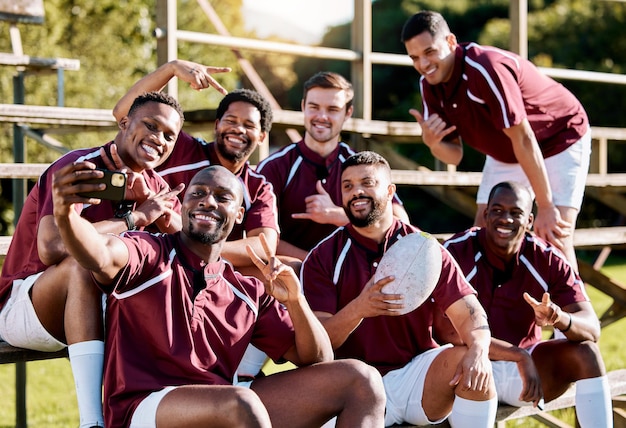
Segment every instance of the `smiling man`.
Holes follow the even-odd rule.
[[[456,259],[468,280],[478,292],[478,297],[489,318],[493,338],[489,357],[494,360],[494,375],[499,400],[515,406],[539,405],[542,399],[549,401],[561,395],[572,383],[576,383],[576,414],[581,427],[612,427],[611,399],[603,361],[596,343],[600,334],[599,322],[585,291],[583,282],[562,254],[555,248],[529,231],[534,217],[532,213],[533,201],[528,189],[516,182],[503,182],[496,185],[490,193],[484,217],[484,227],[471,229],[451,237],[444,245]],[[457,342],[452,327],[446,320],[439,318],[437,332],[444,341]],[[542,341],[541,329],[549,325],[562,333],[561,339]]]
[[[103,425],[101,394],[102,387],[103,343],[101,294],[93,284],[89,273],[75,262],[63,244],[53,213],[53,174],[65,166],[88,160],[100,168],[122,162],[129,167],[125,201],[121,203],[98,199],[82,200],[72,206],[76,214],[90,222],[101,233],[120,233],[128,229],[135,230],[153,224],[162,232],[172,232],[180,229],[180,203],[176,196],[180,188],[170,192],[168,185],[151,169],[158,166],[171,154],[183,121],[183,114],[177,102],[166,94],[146,93],[134,100],[128,112],[119,122],[119,131],[113,141],[101,147],[75,150],[63,156],[44,171],[25,202],[2,271],[0,282],[0,338],[14,346],[49,352],[59,350],[67,346],[74,379],[76,385],[81,428]],[[83,184],[76,192],[101,190],[97,184]],[[104,173],[97,171],[93,178],[101,177]]]

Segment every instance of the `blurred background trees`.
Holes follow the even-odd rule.
[[[56,57],[80,59],[81,70],[65,72],[65,106],[110,109],[135,81],[156,68],[155,0],[45,0],[45,22],[41,25],[19,25],[26,55],[49,58]],[[621,73],[626,69],[626,3],[607,0],[529,0],[528,30],[529,58],[539,66]],[[472,41],[508,48],[510,25],[508,21],[509,0],[373,0],[373,49],[380,52],[405,53],[399,34],[404,21],[412,14],[422,9],[438,10],[445,16],[459,41]],[[343,62],[249,52],[244,52],[284,109],[299,110],[303,82],[318,70],[332,70],[350,76],[349,64]],[[417,73],[409,67],[375,65],[373,72],[374,86],[373,119],[412,121],[407,109],[420,105]],[[593,126],[626,127],[622,106],[626,97],[626,87],[599,83],[562,81],[584,103]],[[231,66],[235,72],[218,76],[218,80],[228,89],[250,86],[229,49],[182,42],[178,49],[178,57],[212,65]],[[416,224],[428,230],[458,230],[472,222],[453,213],[428,215],[429,199],[414,189],[403,189],[402,198],[410,200],[412,218],[420,217]],[[56,74],[26,76],[26,104],[56,106]],[[178,0],[178,25],[181,29],[212,33],[216,32],[195,0]],[[240,0],[211,2],[232,36],[256,36],[245,30]],[[215,91],[196,92],[180,84],[179,98],[184,110],[214,109],[222,96]],[[113,137],[113,132],[82,132],[55,136],[69,148],[100,145]],[[349,49],[350,44],[350,23],[328,29],[319,45]],[[417,144],[395,144],[394,149],[417,163],[431,167],[435,163],[425,145]],[[0,234],[11,233],[10,181],[2,181],[0,199]],[[0,98],[4,104],[12,102],[14,67],[0,67]],[[12,162],[12,127],[0,123],[0,162]],[[51,162],[60,155],[29,140],[28,162]],[[600,220],[609,223],[615,220],[604,208],[593,204],[584,210],[581,223]],[[609,172],[622,172],[626,163],[619,144],[610,144]],[[480,170],[483,157],[469,149],[459,170]],[[0,52],[11,52],[7,22],[0,22]],[[203,132],[205,138],[210,139],[209,132]]]

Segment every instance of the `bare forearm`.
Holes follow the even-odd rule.
[[[575,341],[582,341],[589,340],[595,342],[599,341],[600,333],[600,325],[595,313],[589,313],[585,312],[579,313],[570,313],[563,311],[560,320],[553,326],[560,330],[566,336],[568,340]]]
[[[439,160],[444,163],[452,165],[458,165],[462,159],[463,155],[463,151],[462,146],[458,143],[451,141],[447,141],[443,140],[429,147],[432,155]]]
[[[159,91],[164,87],[175,74],[174,60],[163,65],[153,72],[147,75],[135,83],[123,97],[117,103],[113,110],[114,117],[119,121],[122,117],[126,116],[135,98],[143,93],[153,91]]]
[[[74,257],[83,268],[96,272],[101,272],[105,266],[110,264],[109,254],[106,245],[107,240],[106,235],[101,235],[93,224],[86,220],[80,217],[78,213],[73,211],[67,216],[55,216],[55,221],[58,226],[60,235],[70,256]]]
[[[511,139],[515,156],[525,174],[528,178],[535,195],[538,207],[543,207],[552,205],[552,195],[545,166],[544,159],[530,124],[525,121],[523,123],[504,131]]]
[[[357,314],[352,305],[348,304],[334,315],[328,314],[323,314],[318,316],[329,336],[333,349],[339,348],[347,339],[354,330],[359,326],[363,319],[359,314]]]
[[[505,341],[495,338],[491,338],[489,350],[489,359],[496,361],[510,361],[519,362],[524,358],[529,356],[528,352]]]
[[[280,239],[277,246],[277,254],[280,255],[290,256],[296,258],[300,260],[304,260],[308,254],[307,251],[300,248],[284,240]]]
[[[300,365],[306,365],[326,361],[331,361],[334,357],[330,340],[324,328],[311,310],[303,295],[299,294],[297,300],[293,302],[287,302],[286,306],[294,326],[297,357],[297,361],[292,361]]]

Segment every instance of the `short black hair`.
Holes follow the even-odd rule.
[[[344,77],[337,73],[329,71],[322,71],[315,74],[307,80],[304,84],[303,100],[305,100],[310,89],[318,87],[328,89],[336,89],[345,91],[346,95],[346,111],[352,106],[354,95],[353,85]]]
[[[440,13],[432,11],[420,11],[408,19],[403,26],[400,41],[403,43],[426,31],[434,38],[441,36],[446,36],[451,33],[449,27],[446,21]]]
[[[135,111],[144,105],[150,102],[155,102],[164,104],[169,106],[175,109],[181,118],[181,125],[184,121],[184,114],[182,109],[178,102],[175,98],[168,94],[163,92],[155,91],[147,92],[140,95],[134,100],[129,110],[128,115],[129,117],[133,115]]]
[[[218,120],[222,118],[228,108],[232,103],[240,101],[248,103],[256,107],[260,113],[261,117],[261,131],[266,132],[270,132],[272,125],[273,116],[272,109],[268,101],[259,93],[253,90],[247,89],[237,89],[228,93],[220,102],[216,111],[216,117]]]
[[[533,211],[534,207],[534,199],[531,192],[529,188],[521,183],[514,181],[505,181],[497,184],[491,189],[488,197],[487,206],[491,205],[493,198],[498,190],[502,189],[506,189],[511,191],[519,196],[526,195],[528,199],[530,205],[529,209],[529,213]]]
[[[389,171],[391,170],[390,166],[388,162],[384,157],[377,153],[372,151],[362,151],[354,154],[349,157],[341,166],[341,172],[345,171],[348,167],[362,165],[370,165],[379,166],[384,168]]]

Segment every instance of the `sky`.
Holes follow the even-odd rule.
[[[246,28],[256,30],[259,37],[265,37],[269,35],[276,35],[299,43],[314,44],[319,42],[327,27],[345,23],[352,20],[354,9],[354,0],[243,0],[243,12],[246,23]]]

